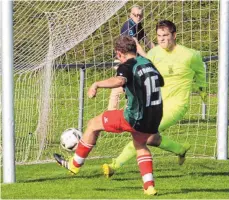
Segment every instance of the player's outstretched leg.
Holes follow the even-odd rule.
[[[178,164],[181,165],[184,163],[186,154],[189,149],[190,149],[191,145],[189,143],[185,143],[184,145],[183,143],[183,148],[185,149],[184,153],[180,155],[178,155]]]
[[[58,154],[54,153],[53,155],[58,164],[67,169],[71,172],[71,173],[76,174],[78,173],[80,168],[74,166],[73,163],[73,156],[69,161],[65,160],[65,158]]]

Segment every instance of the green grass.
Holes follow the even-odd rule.
[[[1,195],[2,199],[109,199],[144,199],[148,198],[161,199],[229,199],[229,184],[228,180],[229,172],[229,160],[225,161],[220,161],[212,159],[194,158],[188,158],[183,166],[178,165],[175,157],[156,158],[154,160],[154,176],[156,183],[156,187],[159,193],[157,197],[149,197],[144,195],[142,189],[142,184],[136,161],[132,161],[121,169],[110,179],[103,178],[101,166],[105,161],[109,162],[111,160],[88,160],[78,175],[72,176],[64,169],[54,163],[19,166],[16,167],[16,172],[17,180],[15,184],[1,184]]]

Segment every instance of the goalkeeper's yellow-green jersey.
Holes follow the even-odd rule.
[[[176,96],[177,101],[181,104],[187,104],[189,100],[190,93],[192,89],[193,80],[195,80],[196,85],[199,87],[206,87],[206,82],[205,71],[203,63],[201,56],[199,52],[188,48],[181,45],[177,45],[172,52],[168,52],[162,48],[158,45],[152,49],[147,53],[147,58],[152,61],[152,62],[164,78],[164,87],[161,88],[163,100],[166,100],[168,98]]]

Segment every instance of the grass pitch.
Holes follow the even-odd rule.
[[[70,175],[66,170],[55,163],[17,166],[16,171],[17,179],[15,184],[1,184],[1,195],[2,199],[145,199],[149,198],[160,199],[229,199],[229,160],[225,161],[220,161],[212,159],[194,158],[188,158],[182,167],[177,164],[177,157],[165,157],[163,158],[154,158],[154,176],[156,183],[156,187],[158,191],[158,196],[154,197],[147,196],[143,194],[141,177],[135,160],[133,160],[128,164],[119,169],[113,177],[109,179],[103,177],[101,165],[105,162],[110,162],[110,159],[91,160],[87,160],[85,164],[78,175]]]

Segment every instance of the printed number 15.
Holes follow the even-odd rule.
[[[155,76],[147,77],[145,81],[144,80],[144,84],[146,87],[146,107],[150,106],[155,105],[161,104],[161,94],[160,87],[156,87],[156,81],[158,80],[158,76],[157,75]],[[160,93],[158,95],[158,99],[151,101],[151,97],[152,93],[155,93],[156,92]]]

